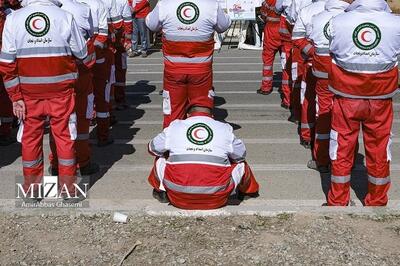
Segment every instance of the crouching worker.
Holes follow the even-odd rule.
[[[156,156],[155,165],[148,179],[153,188],[153,196],[161,202],[169,202],[176,207],[184,209],[213,209],[225,206],[231,194],[247,195],[252,196],[258,193],[259,186],[250,168],[245,161],[246,149],[242,141],[234,136],[232,127],[228,124],[216,121],[212,117],[212,112],[209,108],[193,106],[188,111],[188,118],[184,120],[175,120],[149,143],[149,150],[152,155]]]

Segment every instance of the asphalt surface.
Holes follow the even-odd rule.
[[[259,198],[247,200],[238,206],[230,206],[225,210],[241,212],[251,211],[260,212],[270,210],[278,211],[289,210],[300,210],[307,207],[319,211],[325,211],[327,207],[320,207],[325,201],[325,194],[329,186],[329,175],[321,176],[318,172],[307,169],[306,165],[311,153],[298,144],[297,126],[287,121],[289,112],[280,107],[280,96],[277,91],[280,84],[280,64],[278,59],[275,63],[275,92],[267,97],[254,93],[260,86],[262,63],[260,51],[241,51],[225,48],[219,53],[215,53],[214,68],[214,85],[216,93],[216,117],[234,125],[236,135],[245,141],[248,152],[248,162],[253,169],[261,187]],[[101,172],[91,177],[90,201],[91,209],[104,209],[146,210],[160,213],[166,211],[174,212],[174,208],[159,204],[151,197],[151,188],[146,181],[154,159],[148,154],[146,143],[161,130],[162,113],[161,108],[162,97],[158,93],[162,88],[162,78],[163,66],[160,52],[155,52],[147,58],[135,58],[128,61],[128,81],[127,95],[130,109],[123,111],[114,111],[119,121],[111,130],[116,142],[113,146],[101,148],[93,147],[93,160],[101,165]],[[2,181],[0,188],[0,208],[14,211],[15,177],[22,173],[19,144],[7,147],[0,147],[0,177]],[[400,102],[398,96],[395,100],[395,122],[393,126],[394,142],[392,149],[393,158],[392,167],[392,186],[390,192],[390,209],[400,211],[400,154],[399,150],[400,138],[395,137],[399,129],[399,116]],[[363,151],[361,148],[357,164],[353,174],[353,184],[352,199],[356,207],[361,206],[360,200],[365,196],[367,184]],[[46,136],[44,143],[46,154],[48,154],[48,141]],[[95,133],[93,129],[91,136],[94,141]],[[45,163],[47,169],[48,161],[46,156]],[[355,208],[361,212],[363,208]]]

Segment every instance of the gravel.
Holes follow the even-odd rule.
[[[245,216],[203,217],[132,216],[127,224],[113,223],[111,214],[101,214],[58,216],[22,216],[14,214],[4,214],[0,216],[0,265],[117,265],[132,248],[132,253],[124,260],[123,265],[309,265],[400,265],[400,216],[359,216],[351,215],[283,214],[276,217]]]

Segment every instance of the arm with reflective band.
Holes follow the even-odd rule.
[[[149,142],[148,146],[148,150],[150,154],[158,157],[162,157],[168,150],[166,146],[166,137],[168,128],[166,128],[152,140]]]
[[[234,162],[237,163],[245,161],[246,153],[246,148],[244,144],[241,139],[234,137],[232,144],[232,148],[233,148],[232,152],[228,154],[229,158]]]
[[[302,39],[297,39],[293,40],[293,45],[299,49],[303,55],[304,55],[308,58],[312,58],[314,56],[315,50],[315,49],[311,42],[305,38],[300,38]]]
[[[230,26],[231,24],[231,20],[229,16],[225,13],[219,5],[217,2],[218,5],[217,10],[217,22],[214,28],[217,32],[217,33],[221,33],[226,31]]]
[[[82,62],[85,67],[85,68],[90,69],[93,67],[96,61],[96,56],[94,42],[96,41],[92,38],[90,38],[87,42],[88,55],[84,60],[83,58]]]
[[[126,2],[124,6],[122,15],[123,17],[123,27],[124,35],[125,39],[129,39],[130,41],[133,32],[133,28],[132,17],[128,2]]]
[[[0,73],[3,79],[4,85],[9,96],[13,102],[23,99],[21,92],[19,76],[18,75],[16,57],[16,48],[14,44],[13,27],[12,17],[9,17],[6,21],[4,27],[2,38],[2,48],[0,58]]]
[[[73,55],[77,58],[80,59],[84,59],[88,54],[87,49],[86,42],[82,35],[79,31],[79,29],[74,19],[72,17],[71,24],[71,34],[69,40],[69,45]]]
[[[162,25],[159,12],[160,6],[162,2],[158,2],[156,6],[149,14],[146,18],[146,25],[151,31],[156,32],[160,31],[162,29]],[[134,1],[136,0],[132,0]]]
[[[99,2],[99,6],[98,15],[99,13],[98,22],[98,33],[96,37],[95,44],[96,46],[105,48],[104,47],[106,42],[107,42],[108,34],[108,20],[107,22],[108,16],[108,12],[105,6],[102,1],[97,1]]]

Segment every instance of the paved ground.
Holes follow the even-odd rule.
[[[329,176],[320,176],[317,172],[306,169],[306,164],[310,157],[310,152],[299,145],[296,126],[286,121],[289,113],[280,107],[280,97],[276,91],[268,96],[260,96],[255,93],[260,84],[261,74],[261,56],[259,51],[241,51],[224,49],[221,53],[216,53],[214,67],[214,84],[217,96],[216,101],[216,109],[217,117],[233,124],[236,129],[235,133],[245,141],[248,151],[248,161],[253,168],[261,186],[260,197],[243,202],[240,206],[232,206],[214,213],[232,212],[255,213],[272,211],[297,210],[305,208],[324,212],[327,208],[319,208],[325,201],[325,193],[329,185]],[[147,58],[129,59],[128,86],[128,98],[132,109],[122,112],[115,112],[120,122],[112,128],[112,134],[116,140],[116,144],[110,147],[101,148],[93,147],[94,160],[103,166],[101,173],[90,178],[94,184],[90,190],[91,210],[103,209],[108,210],[119,209],[135,211],[144,210],[151,213],[176,212],[174,208],[163,206],[152,200],[150,188],[146,180],[152,164],[152,158],[148,155],[146,145],[149,140],[161,130],[161,105],[162,99],[158,92],[162,87],[162,74],[163,68],[160,52],[155,52]],[[0,190],[2,210],[13,210],[15,185],[15,176],[21,173],[20,146],[16,144],[10,147],[0,149],[0,176],[2,183]],[[400,210],[400,183],[399,179],[400,167],[400,139],[395,136],[393,145],[392,186],[390,193],[390,208]],[[353,193],[352,197],[356,206],[362,206],[358,199],[365,195],[366,181],[364,162],[361,149],[359,156],[358,164],[354,172]],[[395,120],[393,131],[395,135],[399,130],[399,117],[400,101],[396,97],[395,110]],[[280,83],[279,73],[275,74],[276,86]],[[46,155],[48,150],[47,136],[45,142]],[[279,71],[279,61],[274,65]],[[357,207],[356,211],[365,211]]]

